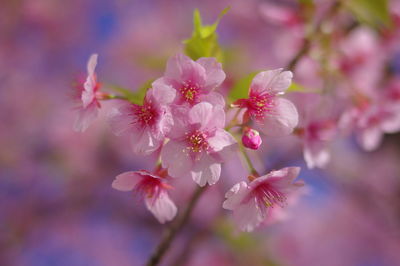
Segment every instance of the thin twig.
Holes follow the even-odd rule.
[[[146,265],[149,266],[153,266],[158,265],[162,258],[170,247],[171,244],[175,238],[177,234],[187,222],[199,198],[206,188],[206,187],[198,187],[193,194],[182,216],[169,228],[165,232],[161,241],[151,256]]]
[[[193,250],[207,237],[208,231],[197,228],[193,228],[194,232],[189,236],[183,248],[180,253],[176,257],[174,261],[169,265],[172,266],[181,266],[188,265],[188,261],[190,260],[192,253]]]
[[[239,142],[239,145],[241,153],[243,156],[248,167],[250,173],[253,175],[259,176],[259,175],[252,162],[244,146]]]
[[[330,7],[327,11],[325,15],[316,24],[310,31],[305,38],[302,46],[299,50],[289,62],[286,67],[286,69],[293,71],[297,65],[301,58],[302,58],[306,55],[307,55],[311,47],[312,41],[314,36],[320,33],[322,27],[325,22],[333,17],[338,11],[341,4],[341,0],[336,0]]]

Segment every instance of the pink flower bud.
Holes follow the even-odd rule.
[[[242,138],[242,142],[245,147],[256,150],[259,148],[262,143],[262,140],[258,131],[247,127],[244,130]]]

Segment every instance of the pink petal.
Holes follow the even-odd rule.
[[[360,144],[364,150],[369,151],[371,151],[377,149],[381,142],[383,137],[383,133],[379,128],[375,127],[371,127],[363,130],[360,130],[357,135],[357,139]]]
[[[208,129],[223,128],[225,124],[225,113],[222,107],[218,105],[213,107],[210,103],[206,102],[202,102],[193,106],[189,113],[189,122],[192,124],[201,124],[200,130]]]
[[[387,110],[390,112],[389,117],[388,117],[382,122],[381,126],[382,130],[386,133],[395,133],[400,131],[400,111],[398,107],[396,107],[391,110]]]
[[[217,129],[214,136],[209,138],[207,140],[213,151],[218,152],[223,150],[224,148],[237,143],[233,136],[229,133],[223,129]]]
[[[252,182],[250,183],[249,188],[253,188],[257,187],[260,183],[267,182],[274,186],[275,188],[284,193],[288,193],[297,188],[303,185],[303,181],[295,182],[293,183],[294,179],[298,176],[300,171],[300,167],[287,167],[279,170],[272,171],[268,174],[264,176],[257,178]]]
[[[95,81],[91,81],[88,77],[88,79],[84,84],[84,86],[85,90],[83,91],[82,92],[81,98],[82,102],[84,108],[88,107],[95,99],[94,87],[96,86]]]
[[[134,152],[138,154],[148,155],[156,150],[160,147],[162,141],[160,140],[155,138],[151,133],[149,129],[143,129],[141,130],[132,130],[130,131],[131,135],[131,144]]]
[[[199,64],[195,62],[188,57],[182,54],[178,54],[168,60],[165,74],[165,78],[172,79],[178,82],[187,81],[191,80],[191,81],[200,85],[204,85],[204,82],[206,74],[205,69]]]
[[[326,142],[318,141],[313,141],[312,143],[308,142],[306,142],[304,147],[303,154],[305,160],[307,164],[307,167],[311,169],[316,167],[321,168],[325,167],[328,162],[329,162],[330,158],[330,154]]]
[[[172,130],[174,123],[173,115],[172,114],[169,109],[169,108],[166,107],[162,109],[161,113],[163,113],[163,115],[162,115],[157,123],[156,128],[157,134],[154,132],[155,135],[160,135],[160,138],[165,136]]]
[[[162,224],[168,221],[170,221],[175,217],[177,212],[177,208],[176,206],[165,191],[161,191],[156,199],[150,198],[146,198],[145,201],[146,206],[148,209],[157,219]]]
[[[268,2],[264,2],[260,4],[259,8],[261,16],[269,23],[273,23],[279,26],[285,25],[283,26],[292,26],[297,24],[297,23],[301,24],[300,20],[298,23],[298,14],[292,9],[285,6],[278,5]]]
[[[229,210],[233,210],[239,205],[240,205],[243,200],[247,195],[249,191],[248,186],[246,182],[242,181],[242,182],[235,184],[225,195],[226,199],[223,203],[223,208]]]
[[[190,126],[188,120],[188,114],[190,110],[190,108],[186,106],[173,106],[172,110],[173,122],[173,127],[170,132],[169,131],[168,137],[172,139],[180,139],[184,137],[187,132],[190,128]]]
[[[207,58],[201,58],[197,60],[197,64],[198,62],[205,70],[206,74],[206,78],[204,86],[210,91],[221,85],[221,84],[224,80],[226,76],[223,70],[222,69],[222,65],[218,62],[217,62],[215,58],[209,57]]]
[[[92,54],[89,59],[87,65],[87,71],[89,76],[93,76],[94,74],[95,69],[97,64],[98,58],[98,54]]]
[[[254,78],[251,85],[251,89],[253,93],[257,93],[270,92],[277,93],[285,91],[290,85],[293,76],[292,72],[288,71],[282,71],[282,69],[277,69],[275,70],[266,71],[258,73]]]
[[[280,136],[289,135],[298,124],[298,113],[296,108],[293,103],[286,99],[282,98],[276,98],[275,105],[276,103],[275,109],[267,113],[265,113],[265,117],[262,124],[258,124],[257,127],[263,133],[270,136]]]
[[[258,226],[262,223],[265,218],[266,217],[263,217],[262,213],[258,208],[257,203],[256,205],[255,199],[250,199],[247,203],[239,205],[238,207],[234,209],[233,214],[233,219],[236,225],[243,231],[250,232],[252,231]]]
[[[78,132],[84,132],[96,118],[98,114],[98,109],[95,103],[94,103],[86,108],[84,108],[80,109],[76,120],[75,121],[74,126],[74,130]]]
[[[108,115],[108,120],[110,124],[111,130],[115,135],[119,136],[125,133],[132,127],[131,122],[132,124],[132,116],[130,115],[131,109],[131,104],[125,104],[123,105],[117,109],[118,108],[113,108]]]
[[[152,88],[147,91],[146,97],[148,97],[155,101],[158,104],[162,105],[166,105],[171,103],[174,101],[176,94],[176,90],[172,87],[164,82],[162,78],[159,79],[152,83]]]
[[[284,177],[287,181],[287,183],[291,183],[299,174],[301,169],[300,167],[286,167],[279,170],[273,171],[268,175],[271,177]]]
[[[133,190],[137,183],[141,181],[143,177],[139,174],[136,172],[130,171],[132,172],[126,172],[121,174],[116,177],[112,184],[112,187],[117,190],[124,191],[128,191]]]
[[[214,106],[219,105],[223,107],[225,106],[225,102],[224,98],[220,93],[214,92],[213,91],[207,94],[203,94],[199,95],[199,98],[198,98],[200,102],[206,102],[210,103]]]
[[[161,159],[163,168],[168,168],[168,172],[170,176],[175,177],[183,177],[188,175],[192,167],[192,161],[187,153],[185,144],[171,140],[163,146],[161,153]]]
[[[183,70],[182,68],[190,64],[190,59],[187,57],[181,54],[177,54],[169,59],[167,63],[165,74],[164,76],[170,79],[179,80],[181,79],[182,74]]]
[[[84,90],[82,93],[81,98],[83,105],[84,108],[88,107],[93,101],[95,98],[94,89],[96,86],[96,79],[94,71],[97,64],[97,54],[93,54],[89,59],[87,66],[88,75],[86,80],[84,84]]]
[[[206,102],[202,102],[193,106],[189,112],[189,122],[192,124],[201,124],[203,129],[209,122],[213,117],[213,107],[210,103]]]
[[[352,108],[352,109],[345,111],[341,116],[338,122],[338,127],[343,130],[348,131],[354,127],[357,119],[360,114],[359,110],[355,108]]]
[[[208,183],[209,185],[213,185],[214,184],[219,180],[221,172],[221,164],[214,161],[211,157],[204,153],[199,161],[195,161],[195,163],[192,170],[191,169],[191,174],[193,179],[198,185],[202,187]]]
[[[215,105],[214,107],[213,105],[212,116],[212,117],[205,126],[206,129],[215,129],[224,128],[225,124],[225,112],[222,105]]]

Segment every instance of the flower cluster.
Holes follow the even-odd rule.
[[[146,92],[141,104],[132,103],[128,99],[112,110],[108,116],[112,131],[117,135],[128,134],[133,152],[140,155],[156,154],[160,159],[154,171],[141,170],[128,172],[118,175],[112,184],[113,188],[123,191],[132,191],[144,201],[148,210],[162,223],[172,220],[176,216],[177,208],[167,192],[173,187],[173,178],[190,178],[201,187],[208,185],[214,185],[219,181],[221,174],[221,166],[240,150],[247,156],[245,149],[238,149],[238,145],[256,150],[260,147],[262,140],[258,130],[265,135],[282,136],[290,134],[298,124],[298,113],[293,103],[281,96],[291,83],[292,73],[281,69],[261,72],[256,76],[250,86],[248,98],[235,101],[230,108],[238,109],[237,116],[226,122],[226,113],[227,109],[224,96],[218,92],[226,76],[220,63],[214,58],[201,58],[195,61],[183,54],[178,54],[168,60],[164,76],[154,81]],[[249,176],[250,184],[243,182],[236,184],[226,195],[227,199],[222,206],[226,209],[235,211],[233,216],[241,230],[251,231],[265,220],[270,219],[273,207],[284,207],[287,199],[301,183],[293,181],[299,173],[299,167],[290,167],[261,176],[249,165]],[[88,127],[100,107],[99,100],[113,98],[110,94],[100,93],[94,72],[97,61],[97,55],[92,55],[88,64],[88,76],[81,95],[82,109],[75,129],[82,131]],[[242,143],[236,142],[242,133]],[[227,127],[228,121],[234,127]]]

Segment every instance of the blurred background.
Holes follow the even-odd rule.
[[[76,115],[71,98],[75,81],[86,77],[86,61],[92,53],[99,53],[98,78],[102,85],[113,84],[134,90],[150,79],[162,76],[167,58],[182,50],[182,40],[191,37],[193,9],[199,8],[205,23],[213,23],[222,9],[229,5],[231,9],[222,19],[218,28],[219,39],[227,54],[224,68],[228,77],[224,86],[228,88],[243,76],[256,70],[284,67],[301,47],[307,28],[303,5],[313,1],[214,0],[162,1],[118,0],[0,0],[0,265],[9,266],[108,266],[143,265],[161,236],[163,228],[132,194],[118,192],[110,187],[115,176],[125,171],[152,168],[156,158],[134,156],[125,138],[112,136],[105,117],[115,102],[103,103],[100,118],[84,133],[75,133],[72,128]],[[229,218],[230,213],[221,208],[225,192],[236,182],[246,177],[246,171],[233,162],[225,164],[221,183],[207,191],[196,208],[190,223],[179,236],[162,265],[323,265],[388,266],[400,264],[400,217],[399,134],[386,136],[380,148],[368,153],[361,150],[352,137],[343,138],[331,144],[332,160],[324,170],[308,170],[302,156],[302,142],[295,136],[279,139],[264,139],[263,155],[256,161],[259,168],[265,170],[285,166],[302,166],[301,178],[308,184],[305,195],[290,209],[285,220],[262,228],[251,234],[236,234]],[[396,0],[388,3],[389,14],[394,24],[391,31],[359,24],[351,12],[345,12],[337,19],[352,30],[347,36],[340,35],[348,29],[328,25],[326,31],[337,39],[331,40],[330,50],[343,50],[343,57],[368,47],[367,60],[356,61],[356,68],[364,71],[353,79],[359,81],[374,78],[374,74],[390,72],[395,83],[400,71],[399,20],[400,3]],[[311,90],[319,88],[323,82],[323,72],[319,70],[320,61],[305,56],[295,68],[295,80]],[[177,187],[171,195],[179,207],[185,206],[194,184],[189,180],[177,180]],[[314,7],[317,20],[332,1],[319,0]],[[360,42],[356,34],[369,36]]]

